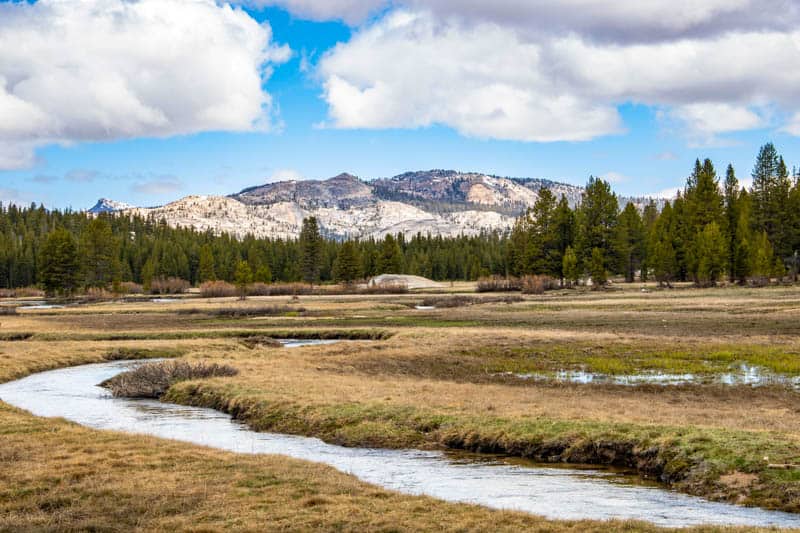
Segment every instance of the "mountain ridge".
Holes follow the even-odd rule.
[[[314,216],[319,220],[321,232],[329,238],[380,238],[388,233],[429,234],[445,236],[472,235],[488,231],[506,232],[512,228],[516,217],[534,204],[542,189],[549,189],[557,198],[564,195],[572,207],[579,203],[583,187],[539,178],[509,178],[473,172],[435,169],[407,172],[393,177],[364,180],[347,172],[324,180],[294,180],[269,183],[248,187],[227,196],[192,195],[157,207],[142,208],[103,199],[88,212],[96,213],[126,213],[166,220],[172,226],[193,227],[201,231],[226,232],[241,238],[248,235],[265,238],[297,238],[304,218]]]

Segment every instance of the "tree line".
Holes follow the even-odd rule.
[[[548,275],[570,285],[588,277],[601,284],[610,274],[624,276],[627,281],[652,279],[667,285],[675,281],[692,281],[700,285],[712,285],[724,279],[736,282],[764,282],[787,274],[797,277],[800,243],[800,174],[790,171],[772,143],[761,147],[751,174],[752,187],[742,187],[730,164],[721,178],[710,159],[697,162],[683,189],[676,198],[660,207],[652,201],[641,207],[629,202],[623,207],[607,181],[590,177],[579,206],[571,209],[565,197],[557,198],[545,188],[529,211],[518,218],[510,233],[491,232],[447,238],[441,236],[389,234],[381,238],[341,241],[322,238],[316,218],[305,219],[298,239],[236,239],[229,235],[168,226],[165,220],[104,214],[96,216],[69,210],[48,210],[40,206],[0,205],[0,289],[39,285],[50,293],[69,293],[90,287],[107,288],[119,282],[135,282],[147,286],[157,279],[181,278],[194,285],[215,280],[234,282],[348,282],[384,273],[414,274],[441,281],[474,280],[488,276]]]
[[[543,189],[535,205],[517,221],[510,237],[509,270],[514,275],[545,274],[572,284],[587,276],[602,284],[610,274],[622,275],[629,282],[652,279],[666,285],[676,281],[691,281],[702,286],[713,285],[724,279],[741,283],[752,281],[762,283],[788,275],[797,278],[800,243],[800,175],[796,169],[790,174],[784,159],[770,142],[760,149],[751,175],[753,184],[749,189],[741,186],[732,165],[728,165],[723,177],[719,176],[712,160],[697,161],[683,189],[660,209],[652,200],[641,208],[629,202],[622,209],[608,182],[590,177],[579,206],[572,211],[563,197],[559,200]]]

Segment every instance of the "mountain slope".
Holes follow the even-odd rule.
[[[135,208],[105,199],[101,200],[90,212],[119,212],[163,219],[172,226],[193,227],[201,231],[226,232],[241,238],[249,234],[257,237],[295,238],[299,235],[303,218],[317,216],[323,235],[333,238],[380,238],[388,233],[423,234],[454,236],[462,234],[473,235],[485,231],[509,231],[513,226],[515,217],[533,205],[542,189],[549,189],[558,197],[564,194],[572,207],[580,201],[581,187],[540,179],[506,178],[476,173],[464,173],[448,170],[432,170],[406,173],[395,177],[364,181],[350,174],[344,174],[325,180],[286,181],[251,187],[229,196],[190,196],[156,208]]]

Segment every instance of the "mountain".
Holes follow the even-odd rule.
[[[131,205],[121,202],[119,202],[105,198],[101,198],[93,207],[87,211],[92,214],[111,213],[133,208]]]
[[[202,231],[225,232],[241,237],[251,234],[257,237],[295,238],[299,235],[303,219],[312,215],[318,219],[322,233],[329,238],[380,238],[389,233],[442,235],[477,234],[483,231],[507,231],[512,228],[516,217],[534,204],[541,190],[549,189],[558,197],[564,195],[573,207],[579,202],[583,188],[543,179],[509,178],[448,170],[431,170],[405,173],[394,177],[366,181],[347,173],[325,180],[284,181],[251,187],[229,196],[190,196],[155,208],[138,208],[105,199],[100,200],[89,212],[119,212],[166,220],[171,226],[192,227]]]

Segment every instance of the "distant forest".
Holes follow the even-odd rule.
[[[763,283],[786,276],[797,277],[800,242],[800,174],[789,169],[772,144],[761,147],[751,174],[752,187],[742,188],[730,164],[721,178],[710,159],[698,160],[679,196],[659,209],[653,201],[640,210],[632,202],[622,206],[607,181],[590,177],[579,206],[574,209],[544,188],[534,206],[518,219],[510,234],[489,233],[452,238],[424,235],[390,235],[378,240],[339,241],[320,238],[316,220],[305,220],[299,240],[242,238],[170,227],[162,220],[110,215],[92,216],[82,212],[48,210],[40,206],[0,206],[0,288],[43,286],[50,292],[68,292],[90,287],[108,288],[116,282],[134,282],[148,286],[154,279],[181,278],[194,285],[211,280],[235,281],[244,263],[256,282],[349,281],[384,273],[416,274],[438,280],[474,280],[489,276],[546,275],[570,284],[589,277],[600,282],[608,276],[623,276],[628,281],[655,280],[663,284],[688,280],[707,287],[723,280],[744,283]]]

